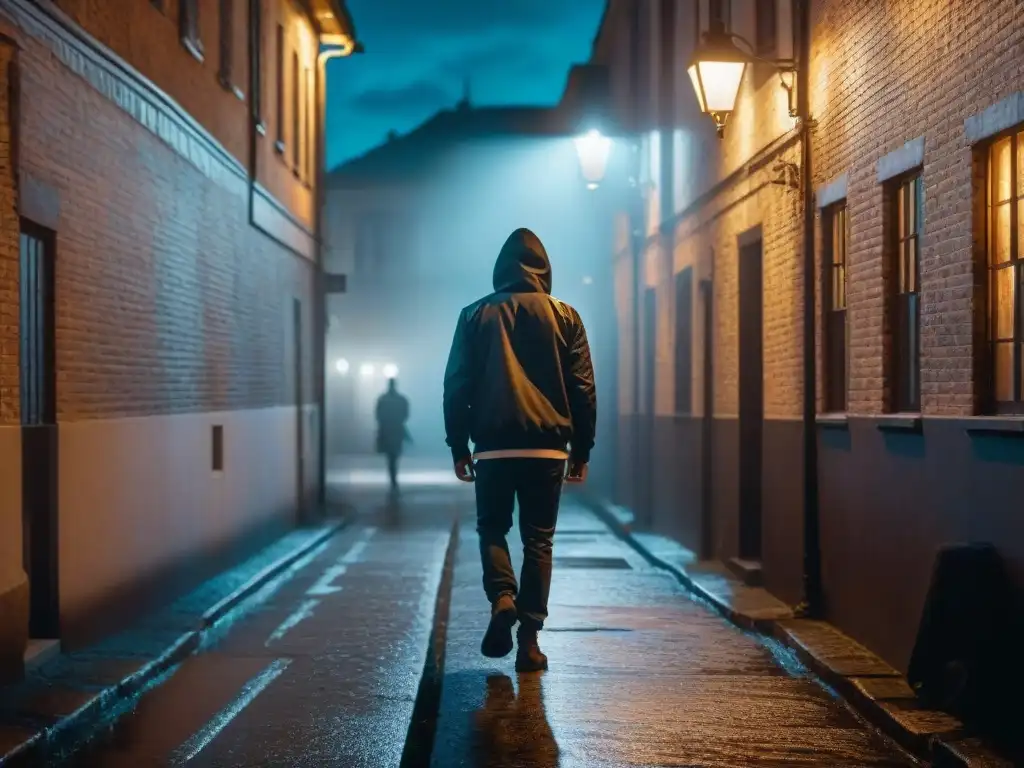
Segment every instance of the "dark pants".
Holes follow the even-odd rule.
[[[483,584],[488,599],[492,604],[503,592],[516,596],[520,621],[526,629],[541,629],[546,618],[552,568],[552,548],[565,466],[565,460],[514,458],[482,460],[476,463],[477,526],[483,570]],[[514,503],[517,498],[519,503],[519,526],[524,552],[521,582],[518,586],[505,537],[512,528]]]

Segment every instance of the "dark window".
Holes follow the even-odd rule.
[[[823,210],[823,259],[825,279],[824,292],[825,320],[824,324],[825,380],[825,409],[829,412],[842,412],[847,410],[847,264],[846,260],[848,240],[847,227],[847,208],[845,203],[840,203]]]
[[[915,176],[900,182],[896,190],[896,227],[894,288],[893,344],[892,349],[893,390],[892,407],[899,412],[916,412],[920,410],[919,357],[920,353],[919,334],[920,305],[919,300],[919,236],[923,219],[923,201],[921,176]]]
[[[314,161],[316,150],[316,145],[313,110],[314,100],[314,86],[311,68],[307,67],[304,71],[305,127],[305,155],[306,159],[305,174],[307,180],[313,182],[315,175]]]
[[[234,0],[219,0],[220,26],[219,54],[220,58],[219,69],[219,79],[224,87],[232,89],[232,69],[234,22]]]
[[[302,143],[300,139],[301,135],[301,111],[302,101],[301,97],[299,56],[297,52],[293,52],[292,63],[292,124],[291,128],[292,154],[292,162],[294,171],[297,176],[301,170],[301,155]]]
[[[731,23],[730,0],[708,0],[709,16],[709,29],[714,29],[717,25],[721,25],[724,29],[729,30]]]
[[[277,151],[283,153],[284,149],[285,103],[284,93],[285,71],[285,31],[283,25],[278,24],[276,32],[276,48],[275,52],[276,60],[275,89],[276,93],[275,110],[275,138]]]
[[[989,275],[989,336],[992,346],[992,395],[998,410],[1020,412],[1024,403],[1024,322],[1021,303],[1024,275],[1020,245],[1021,233],[1019,229],[1024,221],[1024,132],[998,140],[990,149],[989,166],[987,247]]]
[[[777,0],[756,0],[755,7],[756,11],[755,22],[755,47],[758,55],[770,55],[775,53],[777,48]]]
[[[183,44],[196,58],[203,60],[203,47],[200,36],[199,0],[180,0],[180,31]]]
[[[54,256],[55,234],[22,219],[20,232],[19,263],[20,275],[19,286],[20,320],[19,337],[21,422],[27,425],[51,424],[55,422],[55,330],[53,325],[54,285]]]
[[[675,305],[676,317],[675,340],[675,412],[682,414],[692,414],[692,349],[693,327],[693,292],[692,267],[688,267],[676,274],[676,288]]]

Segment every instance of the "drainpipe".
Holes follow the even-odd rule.
[[[801,178],[803,210],[803,332],[803,387],[804,513],[803,602],[798,611],[804,616],[819,617],[825,613],[821,569],[817,431],[816,426],[816,353],[815,320],[816,303],[815,288],[813,172],[812,167],[812,135],[814,122],[810,114],[809,77],[811,31],[811,0],[796,0],[795,5],[799,33],[797,63],[797,97],[802,139]]]
[[[642,444],[640,432],[642,399],[640,377],[643,365],[640,340],[642,319],[641,298],[641,282],[643,274],[641,265],[642,245],[645,232],[642,193],[639,185],[641,160],[639,153],[639,135],[642,80],[640,74],[640,3],[634,1],[630,20],[631,46],[630,56],[633,123],[631,127],[633,138],[629,160],[628,212],[630,232],[630,244],[633,260],[633,357],[634,361],[633,390],[633,410],[634,414],[632,464],[632,504],[635,508],[640,496],[638,483],[641,476]]]

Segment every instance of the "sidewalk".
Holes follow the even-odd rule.
[[[913,690],[901,674],[876,655],[825,621],[794,618],[793,611],[763,588],[747,586],[720,562],[697,561],[693,553],[673,540],[657,535],[632,531],[633,515],[627,510],[590,497],[584,502],[630,549],[650,565],[672,575],[682,585],[738,627],[757,632],[784,645],[863,715],[911,753],[938,766],[968,766],[972,768],[1012,768],[1014,763],[997,755],[979,739],[971,735],[960,721],[944,712],[925,709],[917,703]]]
[[[544,768],[609,768],[623,766],[724,766],[789,765],[826,766],[902,766],[915,764],[910,756],[853,715],[777,642],[734,626],[684,590],[676,579],[620,540],[574,497],[566,496],[560,513],[549,621],[540,639],[551,663],[548,673],[516,676],[512,657],[488,661],[478,651],[489,608],[482,593],[476,539],[472,526],[463,526],[456,558],[439,715],[432,762],[434,768],[493,765]],[[517,534],[514,530],[509,544],[516,553]]]
[[[143,618],[129,629],[83,650],[59,655],[28,671],[23,682],[0,689],[0,766],[51,764],[50,760],[103,723],[116,719],[148,688],[158,683],[167,670],[193,653],[213,628],[234,621],[247,599],[282,582],[320,552],[330,538],[344,525],[340,520],[316,527],[294,530],[244,562],[223,573],[172,604]]]

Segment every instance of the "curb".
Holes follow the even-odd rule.
[[[456,515],[451,531],[438,586],[432,623],[424,665],[416,695],[400,763],[400,768],[430,768],[440,706],[447,644],[447,630],[454,577],[455,559],[459,545],[460,517]]]
[[[125,702],[140,694],[160,679],[163,674],[190,656],[201,647],[204,637],[222,618],[269,582],[335,535],[349,523],[346,519],[325,524],[320,531],[261,570],[201,615],[198,628],[183,633],[159,654],[119,681],[103,688],[74,711],[59,718],[55,723],[32,734],[0,756],[0,768],[42,765],[55,751],[67,758],[73,745],[91,735],[91,731],[99,724],[112,724],[125,713],[117,711]]]
[[[913,700],[913,692],[899,672],[856,674],[840,670],[816,652],[799,630],[802,619],[755,617],[736,609],[726,598],[707,589],[682,568],[655,555],[634,536],[629,525],[613,513],[604,501],[588,495],[580,498],[609,530],[653,566],[671,573],[685,588],[739,628],[771,637],[793,651],[802,663],[863,717],[916,757],[942,768],[1012,768],[1015,764],[991,751],[981,740],[969,736],[960,722],[944,713],[911,708],[903,709],[896,702]],[[884,694],[874,697],[869,689],[879,683],[907,691],[884,701]],[[823,622],[813,622],[840,637],[846,637]],[[939,732],[913,726],[922,724],[942,726]]]

